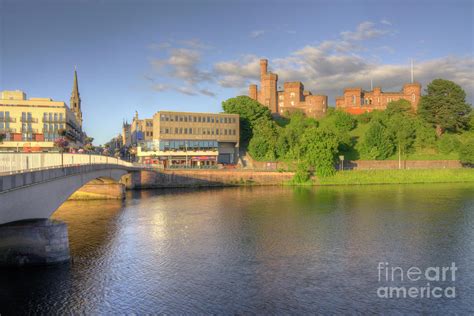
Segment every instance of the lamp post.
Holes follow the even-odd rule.
[[[344,170],[344,155],[340,155],[339,157],[340,161],[340,170],[344,171],[342,170]]]

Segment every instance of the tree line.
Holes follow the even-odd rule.
[[[332,176],[336,171],[335,165],[340,155],[344,155],[351,159],[367,159],[382,160],[396,155],[400,163],[409,153],[419,149],[432,148],[441,153],[458,152],[460,160],[466,164],[474,164],[474,117],[471,105],[466,102],[466,94],[460,86],[449,80],[435,79],[426,87],[426,93],[421,99],[416,113],[408,101],[404,100],[390,102],[385,111],[374,111],[355,116],[342,111],[330,109],[326,117],[318,120],[306,117],[303,113],[297,112],[273,119],[269,109],[249,97],[240,96],[226,100],[222,104],[224,111],[240,115],[241,144],[254,159],[264,161],[285,161],[294,163],[296,167],[295,181],[302,182],[307,181],[313,172],[320,177]],[[363,135],[353,136],[356,128],[364,131]],[[458,134],[464,134],[463,142],[459,141]]]

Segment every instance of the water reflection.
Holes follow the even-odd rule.
[[[154,190],[128,192],[127,201],[68,202],[53,216],[68,222],[74,263],[60,267],[1,274],[2,307],[15,306],[5,311],[21,311],[31,313],[177,313],[306,313],[427,312],[431,310],[464,313],[471,311],[474,291],[474,272],[472,266],[474,259],[474,186],[465,184],[453,185],[433,185],[322,187],[300,188],[272,187]],[[376,298],[377,278],[377,264],[381,260],[402,266],[445,265],[453,260],[460,267],[461,275],[458,286],[461,296],[454,300],[382,300]]]

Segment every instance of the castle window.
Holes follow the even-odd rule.
[[[415,102],[416,98],[415,94],[412,94],[412,101]]]
[[[291,92],[290,95],[291,98],[294,98],[295,97],[295,93],[293,92]]]
[[[281,102],[280,101],[279,106],[283,106],[283,102]]]
[[[295,102],[293,101],[291,101],[291,105],[294,106],[295,104]]]
[[[352,103],[355,104],[356,104],[356,97],[354,94],[352,97]]]
[[[284,96],[283,95],[279,95],[279,99],[282,100],[283,100]]]

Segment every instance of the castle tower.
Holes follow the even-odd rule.
[[[264,59],[260,59],[261,81],[261,93],[258,94],[259,99],[258,101],[262,104],[269,108],[272,114],[278,114],[277,93],[277,84],[278,78],[277,74],[272,73],[268,71],[268,60]]]
[[[415,110],[415,112],[418,108],[418,104],[420,100],[421,96],[421,92],[422,88],[420,83],[414,82],[415,83],[410,83],[404,84],[402,93],[403,93],[405,99],[409,100],[411,102],[412,106]]]
[[[82,128],[82,123],[83,121],[81,107],[81,102],[78,85],[77,72],[76,68],[75,67],[74,74],[74,79],[73,88],[70,100],[70,107],[72,111],[73,111],[76,117],[80,127]]]
[[[268,61],[267,59],[261,59],[260,62],[261,79],[262,82],[264,78],[264,77],[267,73]]]

